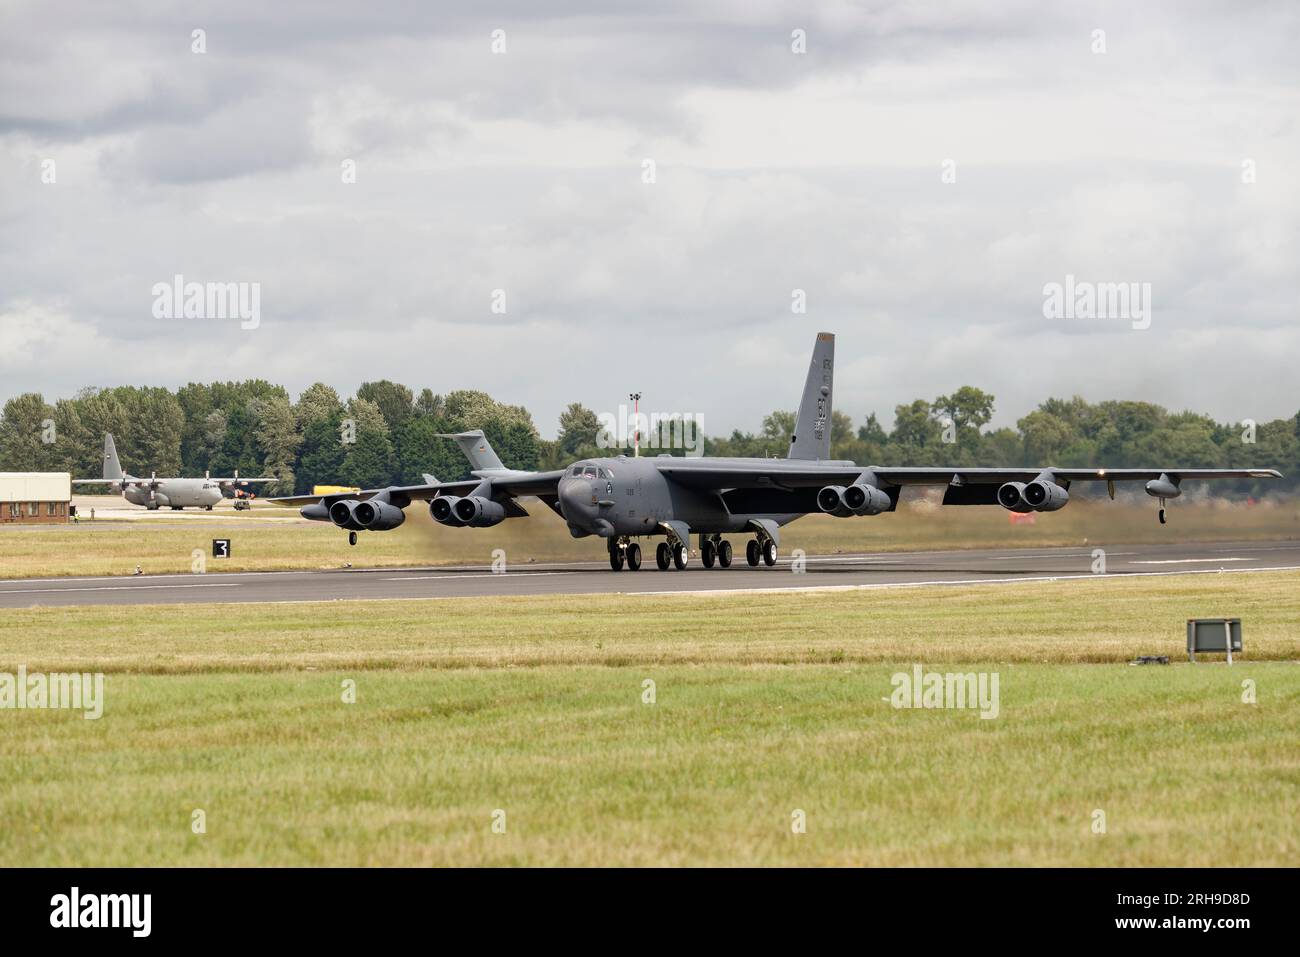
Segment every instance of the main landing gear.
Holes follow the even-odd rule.
[[[667,570],[670,563],[678,570],[684,570],[688,563],[688,553],[686,547],[680,543],[670,544],[666,542],[660,542],[656,549],[656,563],[660,571]]]
[[[700,550],[701,561],[706,570],[714,567],[715,563],[724,569],[731,566],[733,555],[732,545],[727,541],[717,538],[706,538],[701,541]]]
[[[718,567],[725,569],[733,565],[733,544],[717,535],[701,535],[699,550],[701,564],[707,569]],[[615,538],[608,541],[608,556],[612,571],[621,571],[625,566],[632,571],[640,570],[642,562],[642,551],[639,544],[626,538]],[[655,564],[659,570],[666,571],[670,569],[685,570],[689,563],[689,552],[684,542],[677,541],[660,541],[655,547]],[[751,568],[761,564],[770,567],[776,565],[778,554],[777,546],[774,540],[754,538],[746,543],[746,559]]]
[[[625,563],[630,571],[636,571],[640,569],[642,561],[641,549],[638,543],[630,542],[625,539],[610,539],[608,549],[611,569],[615,571],[621,571]]]
[[[775,566],[777,559],[777,544],[770,539],[764,542],[754,539],[748,542],[746,546],[746,558],[749,565],[755,568],[760,562],[769,567]]]

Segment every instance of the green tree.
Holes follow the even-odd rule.
[[[377,407],[391,431],[399,429],[413,413],[413,395],[411,389],[406,386],[386,380],[363,383],[357,390],[356,395],[358,399],[363,399],[373,403]]]
[[[0,470],[25,472],[50,470],[55,462],[54,445],[52,441],[56,436],[50,426],[54,421],[54,408],[47,404],[41,395],[36,393],[24,393],[7,401],[0,416]]]

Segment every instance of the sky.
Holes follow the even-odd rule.
[[[994,425],[1011,425],[1049,396],[1142,399],[1227,420],[1288,418],[1299,410],[1300,8],[1295,3],[785,3],[745,0],[640,3],[214,2],[3,3],[0,15],[0,401],[33,390],[52,400],[84,387],[266,378],[296,393],[318,379],[348,395],[362,382],[384,377],[441,393],[469,387],[529,408],[544,437],[570,402],[613,413],[637,390],[645,410],[694,414],[710,434],[757,429],[768,410],[795,407],[816,332],[837,334],[836,408],[860,423],[872,411],[888,426],[896,405],[973,384],[997,396]],[[159,299],[178,274],[186,283],[241,284],[257,293],[258,317],[192,315]],[[1136,283],[1128,313],[1048,315],[1048,288]]]

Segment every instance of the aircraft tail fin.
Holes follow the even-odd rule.
[[[834,349],[834,333],[820,332],[817,336],[795,424],[795,431],[791,438],[787,459],[806,460],[824,460],[830,458]]]
[[[430,473],[422,473],[422,476],[426,485],[436,485],[440,484],[436,476]]]
[[[504,469],[505,467],[489,443],[482,430],[477,429],[460,433],[448,434],[439,434],[439,437],[451,438],[455,440],[469,461],[472,470],[495,469]]]
[[[119,461],[115,446],[114,439],[111,433],[106,433],[104,438],[103,453],[103,463],[102,478],[114,480],[123,478],[124,474]]]

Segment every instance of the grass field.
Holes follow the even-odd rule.
[[[0,623],[0,669],[105,671],[105,716],[95,722],[69,711],[0,711],[0,854],[6,862],[44,864],[1007,864],[1294,865],[1300,858],[1300,737],[1300,574],[1263,574],[1045,583],[1039,586],[728,596],[550,597],[468,600],[232,606],[211,605],[9,610]],[[913,666],[999,674],[1000,716],[984,721],[972,710],[895,710],[888,702],[892,675]],[[1245,621],[1246,655],[1236,663],[1127,667],[1135,654],[1182,656],[1184,618],[1227,612]],[[190,830],[195,809],[206,813],[206,834]],[[791,833],[796,810],[806,814],[806,834]],[[343,702],[344,681],[355,681],[356,703]],[[1242,702],[1246,680],[1254,683],[1258,703]],[[497,810],[505,812],[505,834],[491,828]],[[1098,810],[1105,813],[1106,833],[1092,833]],[[645,680],[654,681],[655,703],[644,703]]]
[[[529,502],[530,518],[508,521],[492,529],[449,529],[435,524],[421,506],[408,509],[408,521],[396,531],[362,534],[359,546],[349,547],[345,533],[328,524],[289,520],[296,512],[261,503],[249,512],[180,517],[164,512],[145,519],[89,522],[59,526],[0,526],[0,578],[132,574],[137,564],[148,574],[189,572],[196,555],[210,556],[212,538],[232,538],[233,558],[209,563],[209,571],[279,570],[303,568],[374,567],[448,563],[489,564],[494,549],[504,549],[510,563],[604,559],[603,542],[598,539],[573,540],[561,519],[536,502]],[[782,551],[802,548],[809,554],[894,550],[1231,540],[1300,538],[1300,502],[1229,505],[1217,500],[1180,503],[1171,508],[1171,525],[1157,525],[1154,503],[1081,500],[1056,513],[1035,515],[1035,524],[1013,526],[1001,508],[940,508],[923,499],[905,502],[898,512],[869,518],[837,519],[821,515],[807,516],[782,530]]]

